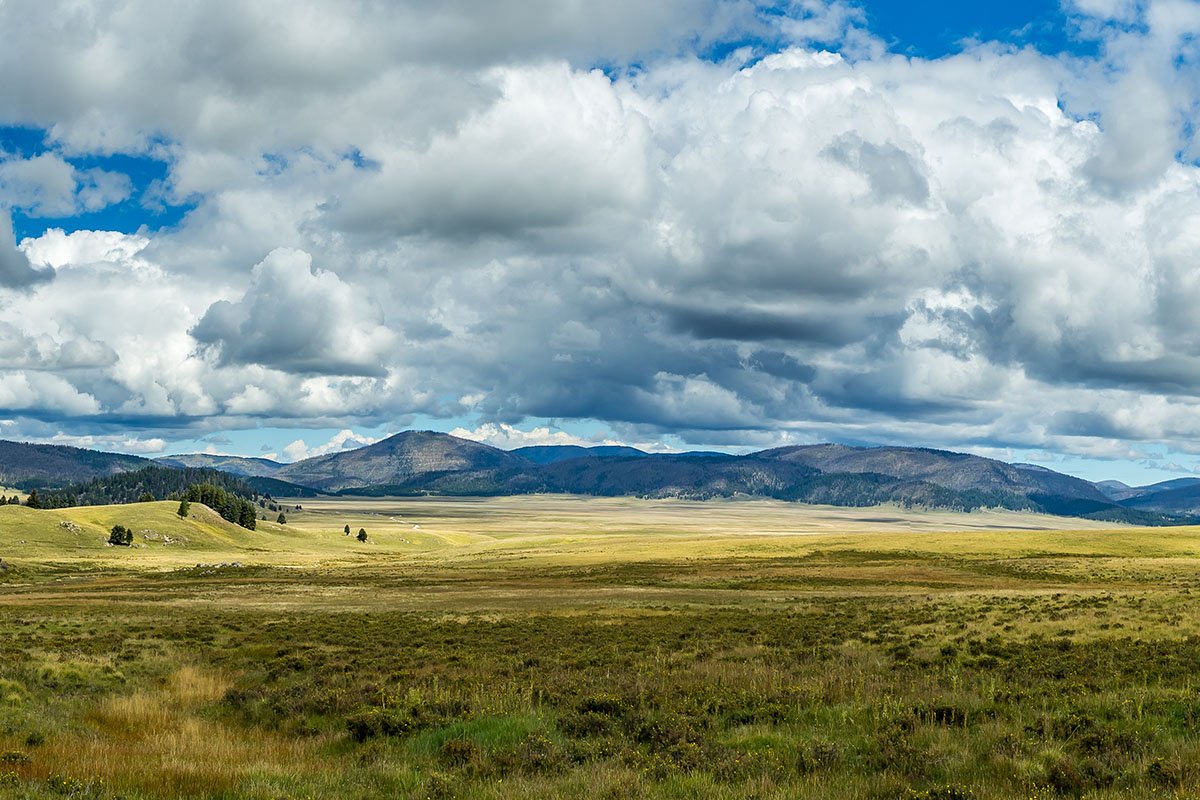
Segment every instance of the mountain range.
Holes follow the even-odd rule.
[[[408,430],[367,446],[284,464],[267,459],[203,454],[173,455],[154,460],[57,446],[0,442],[0,482],[23,488],[61,486],[149,466],[213,469],[264,482],[276,496],[314,492],[373,495],[509,495],[539,493],[694,498],[757,496],[812,503],[864,506],[889,502],[956,509],[996,507],[1151,524],[1194,521],[1192,515],[1200,514],[1200,479],[1186,478],[1135,488],[1113,481],[1094,483],[1042,467],[929,448],[895,447],[855,447],[837,444],[782,447],[739,456],[707,452],[656,454],[624,446],[533,446],[510,451],[436,432]]]

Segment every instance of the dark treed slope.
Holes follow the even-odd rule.
[[[1192,479],[1181,479],[1177,481],[1171,481],[1145,488],[1154,491],[1142,491],[1119,501],[1121,505],[1129,508],[1173,514],[1191,514],[1200,513],[1200,484]],[[1170,487],[1162,489],[1166,484],[1174,484]]]
[[[262,477],[272,477],[285,465],[268,459],[198,453],[156,457],[155,462],[163,465],[182,468],[186,467],[214,469],[236,475]]]
[[[411,431],[401,433],[366,447],[308,459],[288,465],[276,473],[277,478],[323,490],[342,490],[355,487],[405,484],[416,478],[450,472],[534,468],[533,463],[523,457],[476,442],[427,431]]]
[[[909,480],[924,481],[959,491],[1006,492],[1035,499],[1053,497],[1095,502],[1098,508],[1112,504],[1095,485],[1087,481],[1031,465],[1016,465],[972,455],[932,449],[889,447],[863,448],[832,444],[778,448],[761,452],[757,457],[802,463],[828,473],[875,473]]]
[[[612,445],[604,445],[587,447],[571,445],[547,445],[517,448],[509,452],[523,457],[537,464],[547,464],[579,458],[651,457],[661,455],[669,455],[679,458],[689,458],[728,457],[727,454],[709,451],[691,451],[667,454],[653,454],[633,447]]]
[[[191,485],[206,484],[218,487],[231,494],[246,499],[255,499],[260,493],[243,478],[219,471],[204,469],[183,469],[151,465],[138,470],[103,477],[53,490],[47,490],[40,493],[43,508],[58,508],[76,506],[120,504],[138,502],[147,495],[154,500],[179,499]]]
[[[66,446],[22,443],[0,440],[0,484],[24,489],[63,485],[137,469],[153,464],[150,460],[135,456],[101,452]]]
[[[537,464],[546,464],[578,458],[594,457],[599,458],[622,457],[642,457],[650,454],[633,447],[604,445],[588,447],[572,445],[543,445],[517,448],[508,452],[528,459]]]

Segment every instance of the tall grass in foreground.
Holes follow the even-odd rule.
[[[1007,798],[1189,798],[1200,796],[1200,576],[1174,549],[1169,558],[1085,558],[1045,552],[965,560],[952,553],[873,552],[860,548],[791,558],[526,566],[515,564],[457,571],[440,566],[199,572],[73,577],[69,592],[50,576],[0,601],[0,798],[506,798],[871,798],[881,800],[987,800]]]

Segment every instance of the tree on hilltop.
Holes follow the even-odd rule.
[[[177,513],[182,520],[188,516],[190,509],[190,502],[185,496],[181,501]]]

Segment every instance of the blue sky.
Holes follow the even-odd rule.
[[[746,450],[814,440],[947,447],[1138,484],[1200,469],[1200,356],[1194,315],[1200,210],[1194,138],[1200,5],[1192,0],[1077,0],[996,4],[807,0],[751,5],[722,0],[619,1],[567,10],[534,2],[395,4],[371,8],[330,0],[281,4],[275,16],[184,1],[168,11],[145,0],[117,0],[121,13],[0,6],[6,86],[0,90],[0,222],[12,221],[13,241],[0,234],[0,435],[154,454],[206,449],[288,459],[360,444],[408,427],[452,431],[507,447],[543,442],[623,442],[653,448]]]

